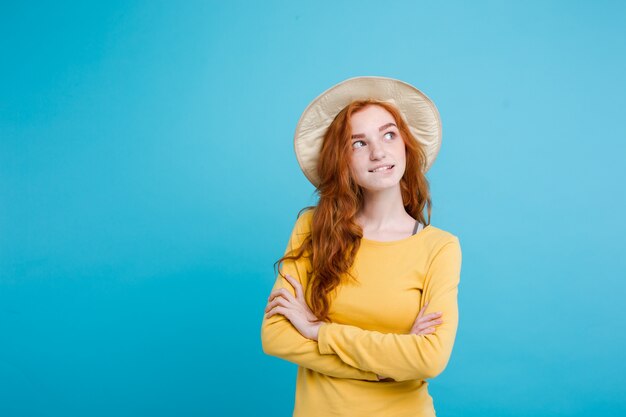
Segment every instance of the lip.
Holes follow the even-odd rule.
[[[384,164],[373,168],[373,169],[368,171],[368,172],[373,173],[381,173],[390,172],[395,168],[395,164]],[[391,168],[386,170],[375,172],[373,171],[376,169],[377,169],[381,167],[388,166],[391,165]]]

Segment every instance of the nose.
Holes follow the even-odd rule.
[[[370,159],[373,160],[377,160],[381,159],[385,157],[385,153],[383,145],[377,141],[372,141],[370,145]]]

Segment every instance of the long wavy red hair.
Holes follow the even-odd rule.
[[[385,109],[393,116],[401,136],[405,143],[406,157],[406,168],[400,184],[403,203],[407,213],[425,225],[430,224],[431,208],[431,201],[428,181],[424,174],[426,163],[426,155],[421,145],[411,133],[400,112],[390,103],[371,100],[354,101],[339,112],[325,133],[317,165],[320,182],[316,189],[319,199],[317,206],[307,206],[298,213],[298,218],[306,209],[314,209],[310,232],[300,247],[282,257],[274,265],[274,269],[278,265],[279,273],[284,277],[279,265],[286,260],[296,260],[303,256],[310,258],[312,270],[306,291],[310,297],[311,309],[318,319],[327,321],[332,295],[346,273],[350,279],[356,279],[349,271],[358,250],[363,233],[361,227],[354,221],[363,203],[363,194],[359,185],[355,182],[350,173],[351,131],[350,119],[352,115],[371,105],[376,105]],[[426,207],[428,219],[423,215]]]

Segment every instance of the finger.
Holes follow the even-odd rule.
[[[269,298],[268,296],[268,301],[271,301],[274,297],[281,296],[285,296],[285,293],[289,292],[283,288],[281,288],[271,292]]]
[[[290,301],[295,301],[293,294],[286,289],[285,288],[281,288],[277,290],[276,290],[271,293],[269,298],[268,301],[272,301],[275,297],[282,297]]]
[[[414,334],[420,335],[431,334],[435,332],[435,328],[433,327],[427,327],[415,331]]]
[[[269,318],[276,314],[280,314],[288,318],[288,309],[285,308],[280,306],[276,306],[278,307],[275,307],[266,314],[266,318]]]
[[[432,327],[428,327],[430,328],[427,328],[418,333],[419,334],[431,334],[435,332],[435,329]]]
[[[425,304],[420,311],[418,315],[419,318],[425,311],[429,303],[430,302],[426,302]]]
[[[441,318],[437,317],[431,318],[422,317],[422,318],[416,321],[416,324],[422,326],[427,323],[432,323],[439,322],[439,323],[443,322]]]
[[[287,274],[286,273],[286,278],[290,284],[291,284],[294,289],[296,294],[296,298],[301,299],[303,299],[303,293],[301,284],[293,277],[291,275]]]
[[[443,321],[441,320],[429,320],[431,321],[427,321],[419,323],[418,327],[423,328],[421,329],[425,328],[439,325],[443,323]]]
[[[275,296],[271,298],[271,300],[267,303],[269,304],[277,300],[281,300],[288,303],[288,305],[295,304],[297,304],[297,300],[295,300],[294,296],[288,291],[284,289],[281,289],[276,292]]]
[[[421,317],[421,320],[427,320],[434,319],[438,318],[442,316],[442,313],[440,312],[436,312],[434,313],[430,313],[426,315]]]
[[[423,306],[421,310],[419,312],[417,317],[420,318],[424,312],[426,308],[426,306]]]
[[[416,323],[413,328],[412,331],[417,332],[419,332],[431,327],[437,326],[443,323],[443,320],[439,319],[435,320],[422,320]]]
[[[282,306],[287,308],[291,307],[291,303],[287,300],[282,297],[276,297],[266,305],[265,311],[267,312],[276,306]]]

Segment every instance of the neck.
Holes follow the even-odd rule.
[[[363,205],[356,217],[362,228],[372,231],[396,229],[404,221],[406,221],[409,216],[405,209],[403,204],[400,186],[388,189],[376,191],[367,190],[363,190]]]

